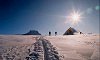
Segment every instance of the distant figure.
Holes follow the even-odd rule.
[[[81,31],[80,34],[83,34]]]
[[[49,36],[51,36],[51,32],[49,32]]]
[[[55,32],[55,37],[57,34],[57,32]]]

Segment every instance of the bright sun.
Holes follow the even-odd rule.
[[[75,12],[74,10],[74,12],[69,15],[71,16],[68,16],[69,19],[73,25],[78,23],[79,22],[81,18],[81,14],[78,13],[80,12]]]
[[[78,14],[73,14],[72,16],[72,20],[77,21],[81,18],[80,17]]]

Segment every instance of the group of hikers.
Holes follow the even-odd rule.
[[[51,36],[51,32],[49,30],[49,36]],[[55,37],[57,34],[57,32],[55,32]]]

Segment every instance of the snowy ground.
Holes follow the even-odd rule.
[[[58,50],[59,55],[63,56],[64,59],[61,60],[100,60],[99,54],[100,38],[99,40],[100,35],[90,35],[86,34],[88,35],[75,35],[59,36],[44,36],[43,38],[51,42],[51,44],[55,47],[56,47],[57,52]],[[0,35],[0,60],[2,60],[6,58],[9,58],[8,60],[12,60],[10,58],[13,58],[15,60],[25,60],[25,59],[29,54],[29,50],[27,49],[31,49],[33,46],[33,44],[37,41],[35,40],[39,38],[36,38],[41,36],[24,35]]]
[[[10,59],[14,58],[14,60],[25,60],[25,58],[28,54],[28,50],[36,40],[36,36],[28,36],[24,35],[26,36],[16,35],[0,35],[0,60],[4,60],[2,59],[7,60],[5,59],[12,60]]]
[[[100,44],[99,38],[100,36],[98,35],[72,35],[74,36],[70,35],[68,36],[55,36],[57,37],[53,36],[52,37],[46,36],[45,38],[51,42],[57,49],[60,54],[64,56],[64,60],[100,60],[99,50]]]

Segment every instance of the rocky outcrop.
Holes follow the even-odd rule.
[[[27,33],[23,34],[24,35],[42,35],[36,30],[31,30]]]

